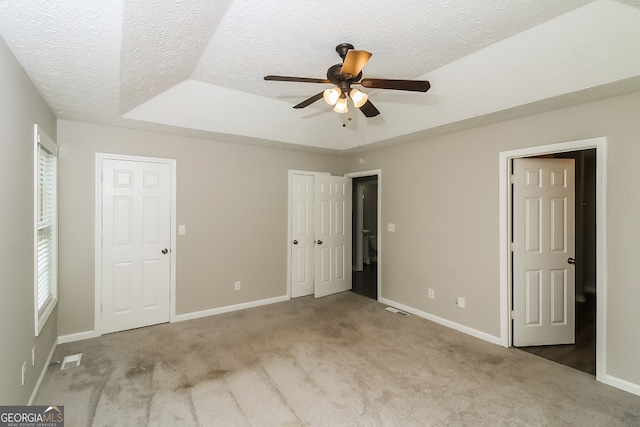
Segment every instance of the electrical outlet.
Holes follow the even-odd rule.
[[[237,291],[241,289],[241,283],[240,281],[236,281],[235,284],[235,290]]]
[[[32,366],[35,366],[36,356],[36,349],[35,345],[32,349]]]
[[[433,299],[435,298],[435,294],[434,289],[430,288],[428,290],[428,297],[429,299]]]
[[[26,380],[27,362],[25,361],[22,366],[21,371],[22,384],[24,387]]]
[[[458,297],[457,304],[459,308],[465,308],[465,298],[463,297]]]

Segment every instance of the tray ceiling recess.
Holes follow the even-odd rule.
[[[636,0],[489,0],[481,2],[462,0],[405,1],[365,0],[348,2],[348,19],[331,26],[345,8],[344,0],[328,0],[312,5],[295,1],[187,0],[178,2],[85,0],[79,1],[0,0],[0,33],[58,118],[198,136],[216,139],[338,153],[359,151],[628,92],[640,89],[640,2]],[[311,102],[303,108],[291,108],[337,85],[330,81],[313,88],[309,83],[264,81],[264,75],[325,77],[328,67],[337,62],[335,46],[349,42],[355,50],[374,54],[366,62],[362,79],[388,79],[428,81],[431,86],[427,93],[358,86],[377,111],[350,106],[346,114],[336,114],[325,101]]]

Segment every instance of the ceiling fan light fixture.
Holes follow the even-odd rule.
[[[338,113],[347,113],[348,111],[347,101],[346,97],[340,97],[337,101],[333,110],[334,111]]]
[[[327,89],[324,91],[323,96],[324,100],[330,105],[335,105],[339,98],[342,93],[340,89],[336,86],[332,87],[334,88]]]
[[[415,92],[427,92],[431,86],[428,80],[412,80],[369,78],[362,78],[362,69],[373,54],[363,50],[354,50],[354,46],[344,42],[336,47],[336,51],[342,59],[342,63],[333,65],[327,70],[326,78],[316,78],[268,75],[264,76],[264,80],[273,81],[309,83],[332,84],[333,87],[320,92],[293,106],[294,110],[304,108],[323,98],[327,104],[334,106],[333,110],[338,113],[348,113],[348,98],[352,99],[353,104],[368,118],[377,116],[381,113],[368,98],[367,94],[355,89],[351,89],[351,85],[359,85],[368,89],[386,89]]]
[[[354,88],[350,92],[350,96],[353,101],[354,105],[358,108],[362,107],[367,101],[368,99],[368,95],[364,93],[359,90]]]

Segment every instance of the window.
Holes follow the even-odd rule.
[[[35,159],[34,166],[35,174],[34,185],[35,228],[34,267],[35,265],[34,294],[35,331],[37,337],[57,303],[57,145],[35,124],[34,129],[34,145]]]

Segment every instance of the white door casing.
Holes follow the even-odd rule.
[[[291,296],[293,298],[314,294],[314,223],[313,219],[314,193],[314,175],[292,175],[291,192]]]
[[[104,158],[102,162],[102,202],[101,215],[102,219],[101,276],[101,333],[108,333],[170,321],[171,263],[172,170],[170,164]]]
[[[513,346],[567,344],[575,342],[575,268],[567,261],[575,256],[575,172],[573,159],[553,159],[532,158],[528,159],[514,159],[513,215],[514,219],[513,286]]]
[[[315,176],[315,197],[314,216],[316,245],[315,250],[315,297],[318,298],[351,289],[352,285],[351,267],[352,263],[352,241],[351,226],[352,220],[351,199],[352,189],[351,178],[330,176]]]

